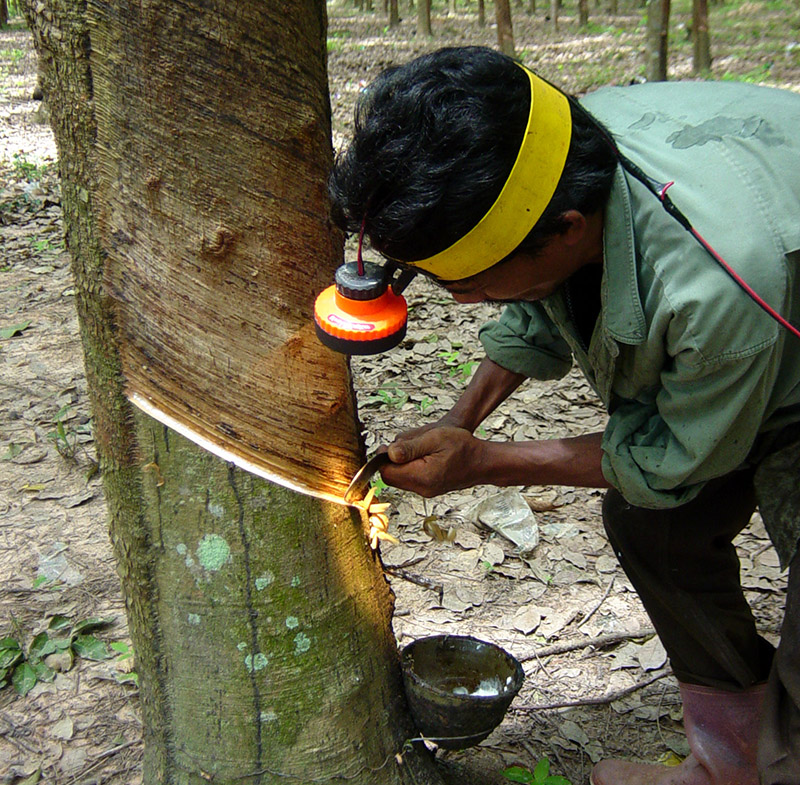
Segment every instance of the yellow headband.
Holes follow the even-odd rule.
[[[429,258],[407,263],[431,273],[442,280],[461,280],[488,269],[512,252],[528,234],[539,219],[550,201],[562,174],[571,139],[571,114],[567,97],[522,65],[531,82],[531,105],[526,131],[515,163],[496,201],[475,227],[449,247]]]

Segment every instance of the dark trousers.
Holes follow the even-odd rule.
[[[800,556],[796,556],[790,565],[788,589],[780,644],[777,650],[757,634],[753,616],[741,590],[739,562],[732,540],[748,523],[756,507],[752,469],[738,471],[709,483],[694,501],[671,510],[652,510],[630,506],[615,489],[606,494],[602,515],[609,538],[625,572],[636,589],[668,653],[674,673],[680,681],[735,691],[768,681],[759,740],[758,764],[762,785],[800,785]]]

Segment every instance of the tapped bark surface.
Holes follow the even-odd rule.
[[[346,359],[322,346],[314,335],[313,300],[329,284],[341,256],[341,237],[329,223],[326,178],[332,156],[326,74],[325,3],[308,0],[280,3],[187,2],[109,3],[89,2],[99,170],[99,223],[108,252],[107,279],[117,303],[120,350],[129,393],[152,413],[226,456],[245,461],[271,478],[331,498],[341,498],[361,458]]]

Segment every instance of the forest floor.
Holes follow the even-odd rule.
[[[0,690],[0,784],[45,782],[75,785],[135,785],[141,781],[141,724],[130,644],[107,529],[101,482],[96,471],[72,284],[63,240],[54,142],[48,126],[36,118],[41,106],[30,98],[36,81],[36,62],[29,35],[18,21],[0,32],[0,581],[0,639],[15,638],[27,648],[49,624],[77,626],[92,619],[112,619],[74,647],[75,662],[55,661],[52,681],[39,680],[23,698],[10,685]],[[383,559],[398,601],[394,625],[400,647],[421,636],[440,633],[468,634],[500,644],[524,663],[526,682],[501,726],[482,744],[466,751],[438,753],[452,782],[499,785],[509,764],[532,768],[543,758],[575,785],[586,783],[593,762],[608,755],[674,762],[687,751],[676,684],[640,604],[603,535],[600,492],[559,488],[521,488],[534,513],[540,542],[524,559],[512,543],[476,524],[475,507],[496,492],[484,486],[428,501],[387,488],[382,495],[395,506],[390,527],[401,543],[382,546]],[[400,348],[378,359],[361,359],[353,364],[361,417],[370,448],[405,429],[436,419],[457,399],[480,355],[477,327],[497,312],[493,306],[460,307],[422,280],[408,291],[412,314],[408,337]],[[596,15],[585,32],[566,11],[556,32],[546,20],[517,13],[515,32],[521,59],[566,89],[579,94],[604,84],[625,84],[642,78],[642,26],[638,9],[627,15]],[[479,29],[472,14],[435,16],[433,40],[416,38],[412,18],[390,33],[379,13],[358,16],[333,8],[328,39],[335,145],[348,137],[354,97],[379,70],[437,46],[470,43],[493,44],[494,28]],[[715,56],[712,78],[756,81],[800,91],[800,10],[787,1],[714,6],[712,28]],[[575,372],[556,384],[528,384],[486,421],[479,434],[492,439],[535,439],[589,432],[603,427],[604,414],[587,384]],[[758,515],[738,540],[745,588],[763,635],[778,640],[785,582]],[[671,78],[691,77],[684,14],[676,14]]]

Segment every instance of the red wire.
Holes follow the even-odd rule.
[[[357,271],[359,276],[363,276],[365,273],[364,264],[362,256],[362,251],[363,239],[365,231],[365,227],[366,217],[363,218],[359,235],[357,257]]]
[[[751,287],[715,250],[700,234],[694,227],[690,226],[689,231],[701,245],[754,302],[782,326],[798,338],[800,338],[800,330],[793,325],[772,307],[762,298]],[[674,184],[674,180],[664,185],[661,191],[660,198],[664,202],[667,190]]]

